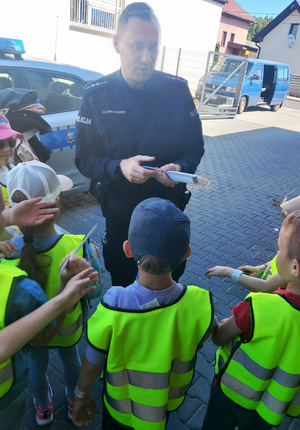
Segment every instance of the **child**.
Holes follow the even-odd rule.
[[[56,333],[60,327],[66,315],[66,310],[69,305],[66,300],[77,297],[83,293],[82,288],[91,282],[95,282],[97,274],[88,269],[80,273],[68,282],[72,275],[89,266],[88,262],[73,255],[72,262],[63,274],[58,292],[62,290],[67,283],[66,292],[56,298],[53,303],[49,304],[45,295],[37,283],[28,279],[25,272],[18,268],[5,266],[0,263],[1,288],[0,307],[0,396],[0,430],[19,430],[26,411],[26,403],[30,354],[30,348],[27,346],[18,351],[27,342],[39,344],[48,342]],[[46,204],[49,208],[45,209],[45,203],[40,203],[40,198],[23,202],[11,209],[4,210],[4,197],[0,188],[0,231],[5,227],[11,224],[17,223],[21,225],[38,225],[48,219],[52,219],[57,209],[50,208],[55,202],[51,201]],[[37,311],[29,321],[27,317],[24,325],[18,320],[36,309]],[[41,311],[36,308],[45,303],[45,312],[41,317]],[[41,328],[48,323],[46,331],[37,335]],[[58,317],[56,321],[51,322],[56,315]],[[35,320],[36,327],[31,326]]]
[[[265,280],[269,279],[273,275],[277,273],[277,265],[276,267],[277,253],[271,260],[263,264],[255,266],[245,265],[237,268],[245,274],[255,278],[260,277],[260,279]],[[238,282],[243,286],[251,291],[259,291],[270,292],[274,291],[277,287],[281,286],[285,286],[285,281],[280,277],[273,277],[271,281],[267,283],[260,282],[247,281],[247,277],[239,277]],[[213,276],[227,277],[228,275],[230,278],[234,270],[227,267],[221,266],[216,266],[213,268],[207,269],[206,274],[210,279],[212,275]],[[286,207],[285,213],[287,215],[297,209],[289,210],[290,208],[294,208],[294,204]],[[268,287],[268,283],[271,285]],[[268,291],[266,288],[270,288]]]
[[[45,348],[33,348],[31,356],[30,387],[33,394],[36,411],[36,420],[39,425],[49,424],[53,419],[53,397],[47,374],[49,355],[49,347],[58,348],[58,352],[62,361],[66,386],[66,397],[68,408],[68,417],[72,420],[72,413],[74,397],[74,391],[78,377],[81,363],[78,351],[77,344],[81,337],[83,327],[84,317],[87,313],[87,304],[80,300],[66,318],[62,327],[57,334]],[[76,249],[83,239],[84,235],[57,234],[54,224],[54,218],[41,225],[33,227],[20,227],[24,235],[12,240],[20,251],[14,253],[12,258],[7,257],[4,263],[17,266],[26,272],[29,278],[38,282],[43,288],[48,299],[53,298],[59,281],[59,266],[62,259],[65,255]],[[61,191],[71,188],[72,182],[69,178],[56,174],[53,169],[43,163],[36,161],[18,164],[8,175],[8,185],[9,201],[12,206],[25,199],[40,195],[44,201],[56,199],[57,207],[59,204],[59,195]],[[99,258],[95,256],[90,245],[86,244],[79,252],[78,255],[87,259],[95,270],[101,273]],[[101,278],[97,283],[96,296],[101,295]],[[95,297],[94,291],[86,296],[88,299]]]
[[[258,293],[250,293],[245,300],[233,308],[231,317],[224,320],[216,327],[212,335],[213,343],[223,346],[217,351],[216,362],[216,374],[202,430],[233,430],[237,426],[241,429],[269,429],[280,424],[286,414],[296,418],[300,413],[300,403],[298,399],[300,390],[299,376],[300,372],[299,356],[300,352],[299,340],[300,332],[300,210],[290,214],[283,222],[278,241],[279,248],[276,262],[278,273],[269,278],[266,283],[277,275],[281,277],[286,287],[275,290],[274,294]],[[258,281],[245,275],[237,269],[231,277],[241,283],[240,279]]]
[[[212,297],[209,292],[195,286],[185,287],[173,281],[171,273],[185,259],[190,255],[190,223],[188,217],[170,201],[157,198],[150,198],[137,205],[132,215],[129,230],[129,239],[124,242],[124,251],[126,256],[136,260],[139,270],[139,280],[126,288],[120,287],[111,287],[88,322],[87,329],[88,345],[75,392],[76,397],[73,416],[73,423],[78,426],[89,425],[93,420],[95,405],[88,393],[93,386],[106,354],[103,422],[102,429],[109,430],[129,428],[138,430],[151,429],[160,430],[165,429],[169,412],[175,410],[182,404],[192,380],[198,350],[209,335],[214,324],[214,313]]]
[[[68,282],[64,289],[52,299],[48,301],[43,305],[6,327],[0,330],[0,365],[10,358],[44,328],[48,324],[49,324],[63,312],[74,305],[86,294],[96,289],[96,285],[86,288],[89,283],[93,283],[90,277],[93,271],[93,267],[88,267],[72,278],[72,282]],[[76,255],[75,252],[71,252],[70,256],[66,256],[61,265],[61,267],[67,258],[73,259]],[[93,277],[96,280],[94,271]]]
[[[7,182],[7,175],[10,170],[14,167],[11,163],[15,147],[18,137],[19,139],[23,138],[23,134],[11,129],[10,124],[6,117],[0,113],[0,182],[6,205],[6,207],[9,207],[7,189],[6,190]]]

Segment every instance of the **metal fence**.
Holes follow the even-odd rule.
[[[207,58],[207,52],[202,52],[183,49],[179,48],[180,49],[169,48],[164,45],[162,52],[161,66],[161,70],[171,74],[185,78],[189,82],[189,87],[192,93],[196,90],[198,81],[200,77],[204,75],[206,66]]]
[[[291,77],[288,94],[291,96],[298,97],[300,97],[300,76],[292,74]]]

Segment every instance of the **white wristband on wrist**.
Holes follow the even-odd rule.
[[[77,384],[74,391],[74,395],[79,398],[82,399],[84,399],[88,397],[89,396],[89,392],[83,392],[79,390],[78,386]]]
[[[231,280],[232,279],[237,282],[238,282],[239,278],[243,273],[244,272],[238,269],[237,269],[235,270],[234,271],[231,276]]]

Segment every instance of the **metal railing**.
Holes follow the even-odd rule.
[[[114,34],[116,30],[118,20],[124,6],[124,0],[70,0],[70,21],[71,25],[79,30],[104,32],[110,34]]]
[[[289,90],[288,94],[295,97],[300,97],[300,77],[299,75],[291,74],[291,78],[290,83]]]
[[[236,116],[239,104],[240,97],[245,75],[248,64],[248,57],[243,57],[228,55],[210,51],[208,56],[205,75],[200,80],[197,91],[201,93],[200,102],[198,112],[201,119],[232,118]]]

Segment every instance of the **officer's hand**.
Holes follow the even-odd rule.
[[[178,182],[171,180],[168,176],[164,171],[170,170],[175,171],[181,171],[181,169],[180,165],[172,163],[171,163],[160,167],[161,168],[156,168],[155,173],[155,179],[159,182],[168,187],[172,187],[177,186]]]
[[[120,163],[120,167],[123,174],[128,181],[134,183],[138,184],[142,184],[146,182],[149,178],[153,176],[154,171],[148,170],[143,168],[140,164],[152,161],[156,158],[155,157],[138,155],[127,159],[123,159]]]

